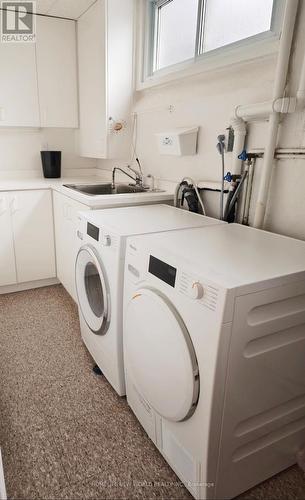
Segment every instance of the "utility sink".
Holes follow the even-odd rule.
[[[117,184],[114,189],[110,183],[105,184],[84,185],[68,184],[62,185],[67,188],[71,189],[90,196],[107,195],[125,194],[132,193],[141,193],[164,192],[161,190],[154,190],[146,189],[140,186],[135,185],[121,184]]]

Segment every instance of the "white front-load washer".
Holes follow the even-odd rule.
[[[123,334],[127,400],[142,425],[165,458],[196,499],[232,498],[296,462],[296,455],[305,445],[305,242],[234,224],[128,239],[126,247]]]
[[[75,276],[82,338],[93,358],[100,369],[119,395],[126,395],[123,360],[122,330],[124,266],[126,240],[128,236],[149,233],[154,233],[208,226],[216,224],[225,224],[217,220],[192,213],[166,205],[152,205],[98,210],[90,212],[81,212],[78,233],[80,248],[76,259]]]

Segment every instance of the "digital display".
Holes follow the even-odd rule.
[[[150,256],[149,265],[149,273],[150,273],[155,276],[169,285],[175,288],[177,269],[162,261],[156,258],[157,257]]]
[[[97,241],[99,241],[99,228],[88,222],[87,225],[87,234],[91,237]]]

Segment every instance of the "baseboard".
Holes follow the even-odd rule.
[[[56,278],[51,278],[42,280],[23,283],[4,286],[0,287],[0,295],[5,294],[23,291],[27,290],[32,289],[58,284],[60,283],[58,279]]]

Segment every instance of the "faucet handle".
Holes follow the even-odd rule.
[[[143,180],[143,176],[142,172],[139,171],[128,165],[127,168],[135,174],[136,178],[135,180],[137,185],[142,185]]]
[[[127,168],[135,174],[135,175],[140,176],[141,174],[141,172],[135,169],[129,165],[127,165]]]

